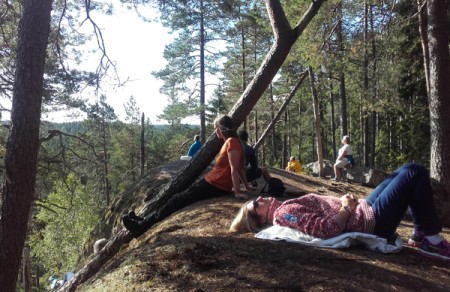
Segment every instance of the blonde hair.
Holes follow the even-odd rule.
[[[242,205],[237,215],[232,222],[230,227],[229,230],[231,232],[254,232],[260,230],[262,227],[262,225],[259,221],[257,216],[249,211],[247,207],[248,203],[249,203],[253,200],[249,200]]]

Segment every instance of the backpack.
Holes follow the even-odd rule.
[[[282,197],[286,189],[283,182],[280,179],[276,178],[271,178],[268,183],[268,194],[271,196],[276,197]]]

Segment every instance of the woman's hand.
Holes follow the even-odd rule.
[[[248,199],[249,197],[249,196],[240,192],[235,192],[234,196],[239,199]]]
[[[347,210],[345,207],[347,206],[350,213],[353,213],[358,205],[359,203],[357,199],[354,195],[346,194],[340,198],[341,202],[343,208]]]
[[[257,188],[250,185],[246,185],[246,187],[245,185],[246,191],[253,193],[256,193],[254,192],[258,189]]]
[[[238,198],[247,199],[249,198],[248,194],[253,195],[257,194],[256,191],[256,187],[253,187],[249,185],[246,185],[245,188],[245,190],[241,190],[241,188],[237,193],[235,190],[235,197]]]

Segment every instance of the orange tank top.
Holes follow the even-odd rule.
[[[243,161],[242,156],[242,149],[240,142],[237,138],[231,137],[226,140],[221,149],[216,159],[215,164],[210,172],[205,176],[205,180],[210,184],[216,187],[226,191],[231,192],[233,187],[231,175],[231,168],[229,162],[228,153],[232,150],[237,150],[240,154],[240,161]]]

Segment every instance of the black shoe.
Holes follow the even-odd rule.
[[[131,233],[134,238],[138,238],[141,235],[146,231],[144,227],[141,225],[143,225],[141,221],[134,220],[129,217],[129,215],[124,215],[122,218],[123,224],[126,229]]]
[[[141,217],[140,217],[135,214],[134,210],[132,210],[128,212],[128,217],[133,220],[139,221],[143,221],[145,219]]]

